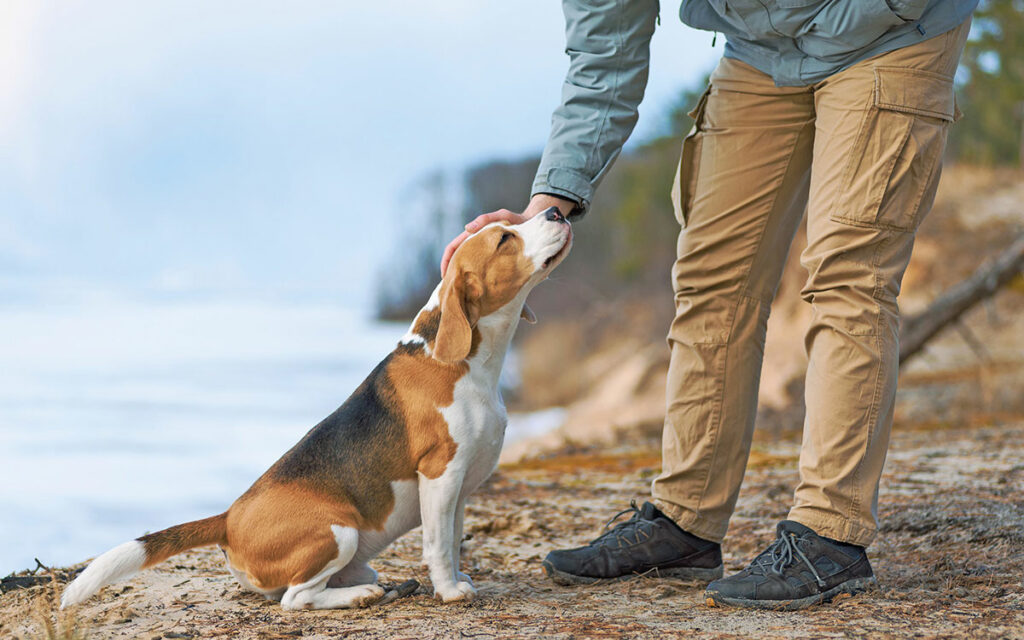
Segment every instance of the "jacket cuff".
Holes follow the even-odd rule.
[[[581,216],[589,209],[594,190],[589,178],[578,172],[570,169],[552,168],[546,171],[540,171],[535,178],[531,191],[531,196],[541,193],[553,194],[576,202]]]

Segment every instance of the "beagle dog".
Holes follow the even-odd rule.
[[[466,240],[456,251],[446,274],[397,346],[339,408],[312,429],[259,478],[224,514],[171,527],[120,545],[96,558],[63,592],[61,608],[83,602],[102,587],[194,547],[218,544],[224,553],[228,568],[242,586],[279,601],[284,609],[325,609],[367,606],[385,595],[367,562],[408,530],[423,524],[423,556],[437,598],[445,602],[468,600],[477,594],[471,580],[459,570],[465,499],[495,470],[508,420],[497,381],[512,335],[521,317],[533,321],[525,298],[565,258],[572,244],[571,226],[554,207],[520,225],[490,224]]]

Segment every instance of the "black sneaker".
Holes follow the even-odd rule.
[[[585,547],[550,552],[543,562],[544,570],[556,583],[565,585],[584,584],[629,577],[642,574],[707,582],[721,577],[723,573],[720,545],[689,534],[664,515],[656,506],[647,501],[638,509],[634,500],[629,508],[611,519],[605,529],[624,514],[632,512],[632,517],[608,530]]]
[[[740,607],[785,610],[796,610],[831,600],[837,595],[858,593],[877,585],[865,551],[863,547],[832,541],[819,536],[811,529],[796,522],[787,520],[779,523],[777,530],[777,540],[763,552],[745,569],[739,573],[709,584],[704,596],[707,606],[731,605]]]

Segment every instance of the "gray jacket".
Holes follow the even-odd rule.
[[[726,36],[725,56],[741,60],[770,75],[778,86],[808,86],[867,58],[936,36],[960,25],[975,8],[979,0],[682,0],[679,15],[683,22],[695,28],[720,32]],[[575,200],[585,212],[596,188],[620,152],[635,125],[648,76],[649,45],[658,15],[658,0],[563,0],[566,28],[566,51],[571,61],[563,87],[561,104],[553,114],[551,131],[531,193],[549,193]]]

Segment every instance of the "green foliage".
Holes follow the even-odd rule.
[[[681,140],[694,124],[689,114],[696,105],[709,82],[709,75],[701,80],[680,93],[666,118],[667,130],[666,134],[647,143],[631,154],[624,157],[601,189],[601,202],[598,213],[608,207],[612,224],[616,230],[617,245],[612,266],[613,273],[620,283],[629,284],[639,280],[652,281],[664,276],[674,255],[674,243],[664,241],[678,234],[679,227],[673,216],[669,193],[679,159]],[[610,201],[606,200],[606,191],[612,191]]]
[[[601,204],[595,211],[595,216],[611,218],[603,223],[615,229],[616,245],[611,266],[615,278],[622,283],[629,283],[639,279],[655,278],[663,274],[651,273],[655,261],[659,267],[665,266],[665,260],[670,258],[674,243],[664,241],[678,234],[679,228],[673,217],[669,192],[680,150],[679,141],[674,137],[666,137],[648,145],[625,160],[606,186],[614,191],[615,201]]]
[[[1022,124],[1024,117],[1024,0],[983,0],[975,13],[971,36],[968,41],[958,75],[958,103],[966,116],[952,128],[949,147],[950,156],[969,163],[992,165],[1021,164]]]

